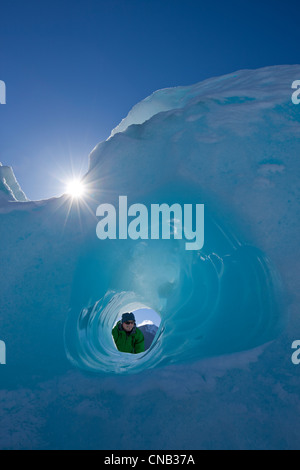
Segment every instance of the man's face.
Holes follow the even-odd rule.
[[[126,332],[131,332],[134,326],[134,322],[132,321],[126,321],[128,322],[123,322],[122,326],[123,328]]]

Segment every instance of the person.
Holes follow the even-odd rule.
[[[121,352],[136,354],[140,353],[145,351],[144,336],[142,332],[136,325],[135,317],[133,313],[128,312],[123,314],[121,320],[117,322],[115,326],[112,331],[112,335],[114,339],[117,349]]]

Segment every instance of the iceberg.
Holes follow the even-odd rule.
[[[300,337],[299,305],[300,279],[296,260],[299,254],[299,193],[300,109],[292,100],[292,85],[300,76],[299,64],[240,71],[188,86],[159,90],[135,106],[105,141],[96,146],[89,156],[89,168],[82,180],[86,196],[76,201],[66,195],[39,202],[24,200],[17,190],[17,183],[0,173],[4,197],[0,208],[1,298],[0,337],[6,344],[6,365],[1,366],[1,412],[0,448],[119,449],[290,449],[299,447],[299,372],[292,360],[292,344]],[[127,196],[128,205],[142,204],[150,210],[151,204],[205,204],[205,235],[201,250],[186,250],[184,239],[98,239],[96,209],[102,204],[119,205],[120,196]],[[132,355],[120,353],[114,346],[111,330],[123,311],[154,310],[162,318],[153,342],[144,354]],[[181,221],[169,220],[174,230],[182,230]]]

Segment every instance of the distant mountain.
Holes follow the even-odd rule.
[[[149,321],[151,320],[147,320],[143,322],[137,327],[142,331],[145,339],[145,350],[149,349],[153,341],[155,336],[158,329],[158,325],[157,327],[153,322]]]

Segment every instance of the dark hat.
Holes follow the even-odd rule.
[[[133,313],[126,313],[122,314],[122,323],[129,321],[134,321],[135,323],[135,317]]]

